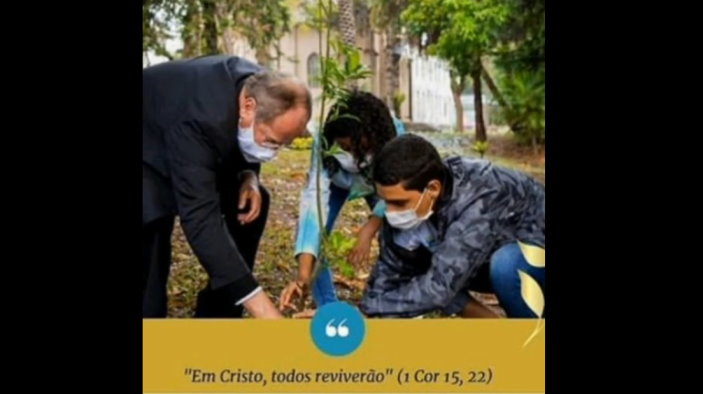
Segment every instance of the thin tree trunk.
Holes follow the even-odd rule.
[[[458,132],[464,132],[464,111],[463,104],[461,100],[461,95],[465,87],[465,79],[463,76],[459,77],[459,81],[457,82],[453,74],[451,80],[451,89],[454,101],[456,117],[456,126]]]
[[[271,57],[267,49],[261,48],[257,48],[255,51],[255,56],[257,60],[258,64],[267,67],[271,66],[269,64],[270,60],[271,62]]]
[[[217,54],[218,52],[218,31],[216,23],[216,13],[215,0],[202,0],[202,5],[203,13],[205,17],[204,30],[204,54],[208,55]]]
[[[217,12],[216,15],[216,23],[217,31],[221,33],[221,49],[223,54],[234,55],[234,50],[235,34],[231,26],[232,13],[228,8],[226,2],[217,2],[216,7]],[[228,22],[223,27],[221,21]]]
[[[507,108],[507,103],[497,87],[494,81],[488,72],[485,67],[481,66],[481,71],[483,79],[486,83],[491,93],[501,107]]]
[[[386,66],[386,103],[389,108],[395,109],[395,103],[394,96],[398,93],[400,86],[399,78],[400,66],[400,55],[395,53],[396,48],[400,46],[400,38],[396,31],[396,24],[392,21],[390,21],[386,30],[386,44],[385,48]],[[400,114],[396,112],[396,116],[400,116]]]
[[[504,110],[508,110],[509,106],[503,95],[501,94],[494,81],[486,69],[482,65],[482,78],[488,87],[492,95],[498,103]],[[512,119],[506,119],[506,121],[513,132],[519,133],[521,129],[520,123]]]
[[[353,0],[338,0],[340,23],[339,28],[343,43],[352,48],[356,48],[356,44],[355,39],[356,35],[356,31],[354,13],[354,5]],[[358,85],[355,80],[347,82],[347,87],[354,88]]]
[[[478,68],[472,72],[472,76],[474,97],[475,123],[476,128],[475,133],[476,141],[486,141],[487,138],[483,114],[481,72],[481,68]]]

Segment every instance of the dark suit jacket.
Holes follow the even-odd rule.
[[[227,231],[223,215],[236,212],[238,175],[245,170],[259,171],[259,165],[246,162],[239,148],[237,138],[239,113],[238,97],[245,79],[263,68],[244,59],[226,56],[209,56],[192,59],[167,62],[143,70],[143,224],[168,216],[179,216],[189,244],[209,275],[212,288],[217,290],[229,284],[234,298],[241,298],[258,286]]]

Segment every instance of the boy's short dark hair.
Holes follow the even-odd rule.
[[[374,182],[387,186],[402,183],[404,189],[422,191],[432,179],[442,180],[444,165],[438,152],[432,144],[421,137],[413,135],[404,135],[398,137],[386,144],[374,160],[373,173]]]

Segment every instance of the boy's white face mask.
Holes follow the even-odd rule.
[[[433,211],[431,208],[426,215],[422,217],[419,217],[416,211],[420,205],[428,188],[425,188],[415,207],[412,209],[398,212],[386,211],[385,216],[391,226],[403,230],[408,230],[416,227],[432,215]]]

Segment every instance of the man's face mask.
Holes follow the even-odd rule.
[[[251,126],[246,128],[239,126],[238,137],[239,145],[245,159],[251,163],[259,163],[269,161],[275,157],[281,147],[277,144],[267,143],[260,145],[255,141],[253,125],[254,125],[254,120],[252,120]]]
[[[396,212],[390,211],[385,212],[385,216],[391,226],[403,230],[409,230],[416,227],[432,215],[432,209],[428,210],[427,214],[422,217],[418,217],[417,210],[426,194],[428,188],[425,188],[415,207],[409,210]]]

